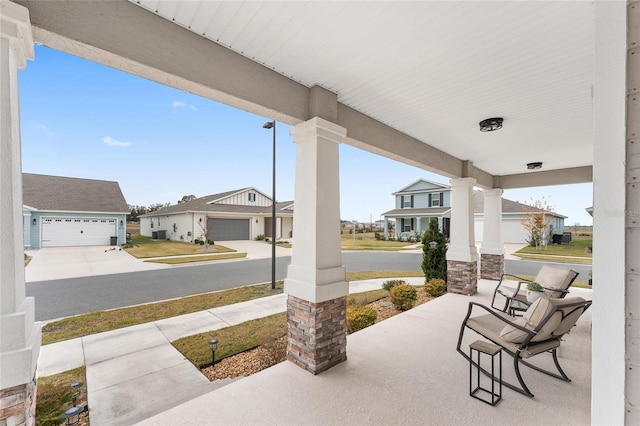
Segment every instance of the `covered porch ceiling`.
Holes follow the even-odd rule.
[[[593,143],[594,6],[592,2],[501,1],[489,2],[315,2],[246,2],[133,0],[78,2],[17,0],[29,9],[36,42],[293,125],[311,118],[319,111],[348,130],[346,143],[447,177],[476,177],[479,186],[511,188],[592,181]],[[478,122],[489,117],[504,117],[504,128],[493,132],[480,132]],[[311,95],[315,86],[335,94],[335,99],[322,90],[320,98]],[[541,170],[529,171],[526,165],[531,162],[543,162]],[[336,109],[322,109],[328,99]]]

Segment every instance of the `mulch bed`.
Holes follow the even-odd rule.
[[[286,358],[286,335],[267,345],[261,346],[252,350],[228,357],[218,362],[212,367],[208,367],[201,370],[203,374],[211,380],[217,380],[229,378],[243,377],[251,375],[285,360]],[[389,296],[368,304],[377,311],[377,316],[376,323],[389,318],[402,312],[396,309],[391,302]],[[417,289],[418,295],[415,306],[421,305],[435,298],[427,293],[421,287]]]

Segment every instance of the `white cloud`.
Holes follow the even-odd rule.
[[[103,143],[110,146],[115,146],[124,147],[132,145],[132,142],[125,142],[116,140],[109,136],[106,136],[102,138]]]
[[[176,109],[177,108],[188,108],[192,110],[193,111],[198,111],[197,107],[191,104],[187,104],[187,103],[181,101],[177,101],[173,100],[171,103],[172,108]]]
[[[52,136],[54,135],[53,131],[45,125],[39,123],[34,125],[34,128],[39,131],[43,133],[47,136]]]

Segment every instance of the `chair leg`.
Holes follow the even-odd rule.
[[[562,369],[560,365],[557,357],[557,353],[556,349],[552,349],[552,350],[547,351],[552,353],[554,363],[557,369],[560,374],[557,374],[527,362],[523,360],[521,362],[528,367],[552,377],[568,382],[571,382],[571,380]]]

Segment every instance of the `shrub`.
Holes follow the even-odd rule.
[[[447,286],[445,281],[441,279],[435,279],[435,278],[428,281],[424,284],[424,288],[427,293],[434,297],[438,297],[446,294],[447,290]]]
[[[259,234],[256,238],[256,240],[260,241],[265,240],[265,235],[263,234]]]
[[[531,282],[527,284],[527,289],[530,291],[536,292],[540,292],[544,291],[544,289],[539,283],[535,282]]]
[[[207,240],[207,243],[210,245],[215,245],[215,242],[212,240]]]
[[[347,323],[347,333],[352,333],[360,330],[374,324],[377,318],[377,313],[375,309],[366,305],[365,306],[355,307],[347,307],[346,315]]]
[[[390,291],[390,297],[392,302],[397,309],[402,311],[410,309],[413,307],[417,298],[417,291],[415,287],[408,285],[404,284],[400,284],[393,287]]]
[[[388,280],[383,282],[382,287],[383,289],[387,291],[391,291],[392,288],[398,285],[403,285],[407,283],[403,280]]]
[[[447,263],[446,256],[448,239],[444,233],[440,230],[437,219],[430,219],[428,230],[422,235],[423,251],[423,258],[421,266],[427,281],[435,278],[444,280],[446,283],[447,277]],[[431,243],[436,243],[433,249]]]

